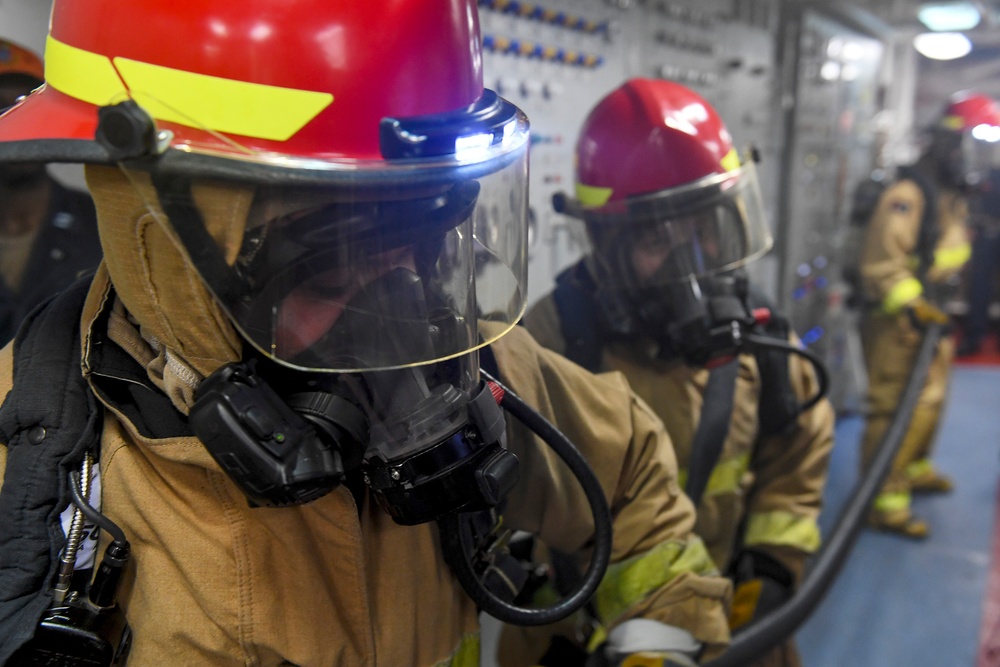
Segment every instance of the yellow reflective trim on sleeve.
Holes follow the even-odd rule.
[[[738,152],[735,148],[731,148],[729,152],[722,158],[721,165],[727,172],[737,170],[741,165]]]
[[[814,552],[819,548],[821,541],[820,530],[815,519],[786,512],[776,511],[749,514],[744,540],[747,546],[762,544],[778,546],[789,546],[810,553]]]
[[[47,85],[68,96],[98,106],[103,106],[123,101],[127,98],[127,90],[111,62],[106,56],[79,49],[58,41],[50,35],[47,39],[45,51],[45,76]]]
[[[904,471],[906,476],[911,479],[927,476],[935,474],[935,470],[933,464],[929,458],[923,458],[912,462],[907,465]]]
[[[719,462],[713,470],[706,485],[704,496],[718,495],[738,492],[741,487],[741,481],[749,466],[750,453],[744,453],[738,456]],[[680,469],[678,479],[681,488],[686,488],[688,469]]]
[[[934,267],[942,269],[952,269],[959,268],[965,265],[971,257],[971,244],[966,243],[955,247],[943,248],[935,250],[934,257]]]
[[[889,512],[905,510],[909,509],[911,502],[911,497],[910,492],[891,492],[883,493],[877,496],[874,502],[874,507],[877,511],[884,512]]]
[[[130,96],[157,120],[168,121],[199,129],[283,142],[295,134],[333,102],[331,93],[294,89],[229,79],[170,68],[120,57],[112,59],[64,44],[50,36],[46,48],[46,77],[51,86],[68,96],[99,106],[119,102]]]
[[[588,654],[594,654],[607,639],[607,631],[603,625],[597,625],[587,643],[586,650]]]
[[[900,281],[891,288],[883,301],[883,309],[888,314],[896,314],[905,306],[923,293],[923,287],[919,280],[911,277]]]
[[[661,544],[646,553],[611,565],[608,569],[594,597],[599,618],[608,625],[624,613],[632,606],[640,602],[681,574],[691,572],[704,576],[717,576],[718,571],[700,538],[693,536],[686,542],[670,541]]]
[[[434,667],[479,667],[480,663],[480,637],[478,633],[469,633],[464,635],[456,650],[451,657],[445,660],[435,663]]]
[[[575,188],[577,200],[586,208],[594,208],[602,206],[607,203],[613,193],[613,188],[590,186],[578,183]]]

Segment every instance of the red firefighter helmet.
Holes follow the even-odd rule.
[[[753,160],[741,162],[728,130],[712,106],[694,91],[667,80],[631,79],[602,99],[587,117],[576,146],[576,199],[563,210],[586,221],[596,257],[607,265],[607,279],[631,290],[644,280],[634,275],[630,248],[638,246],[684,247],[695,255],[687,260],[663,264],[655,280],[668,282],[694,274],[709,274],[734,268],[764,253],[771,246]]]
[[[1000,127],[1000,107],[994,99],[982,94],[965,92],[957,94],[951,98],[942,115],[941,125],[947,129],[959,131],[969,131],[981,125]]]
[[[587,209],[688,184],[707,176],[725,173],[740,164],[730,134],[713,108],[695,92],[679,84],[664,80],[632,79],[603,98],[587,117],[576,146],[576,174],[578,199]]]
[[[476,0],[403,0],[387,3],[311,0],[54,0],[46,51],[46,84],[0,117],[0,161],[115,163],[178,245],[245,338],[274,360],[326,372],[406,366],[462,355],[505,334],[524,310],[526,272],[528,123],[518,108],[483,87],[481,45]],[[416,297],[417,282],[398,281],[397,294],[373,296],[369,284],[403,261],[426,280],[451,280],[432,296],[454,305],[453,325],[432,344],[405,346],[397,340],[377,340],[379,332],[401,331],[400,309],[365,313],[368,336],[350,338],[332,326],[351,299],[367,298],[374,307]],[[209,228],[196,209],[195,185],[223,180],[253,194],[253,207],[245,217]],[[473,281],[476,254],[489,258],[491,281]],[[503,325],[481,335],[476,329],[477,307]],[[242,237],[225,244],[222,230],[241,230]],[[294,333],[295,343],[282,343],[281,331]],[[292,310],[293,298],[312,306]],[[374,359],[372,349],[394,350]],[[287,314],[310,311],[307,320]]]
[[[963,92],[951,97],[937,125],[932,132],[927,152],[934,162],[939,178],[945,185],[967,191],[976,190],[985,183],[989,170],[1000,163],[1000,105],[990,97],[979,93]]]
[[[57,0],[54,4],[45,56],[47,85],[0,123],[0,142],[46,139],[88,141],[94,139],[98,108],[132,97],[156,120],[159,128],[174,133],[170,145],[196,151],[233,152],[234,142],[240,150],[299,157],[379,159],[381,119],[433,115],[469,107],[483,95],[478,26],[474,4],[468,0],[379,3],[308,0],[227,2],[196,0]]]

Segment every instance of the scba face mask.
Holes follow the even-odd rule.
[[[263,358],[226,366],[202,383],[190,419],[195,431],[218,462],[240,486],[253,505],[280,506],[312,501],[333,490],[351,475],[363,479],[382,508],[400,524],[411,525],[434,520],[448,513],[483,510],[497,506],[517,481],[517,459],[505,449],[505,425],[502,411],[486,383],[480,380],[476,351],[467,355],[430,364],[364,372],[333,374],[312,373],[286,368]],[[349,337],[367,332],[367,301],[400,295],[399,282],[412,292],[420,289],[418,276],[398,267],[375,282],[350,302],[339,324]],[[405,343],[432,346],[435,328],[416,293],[413,301],[398,303],[407,326],[382,337],[406,336]]]

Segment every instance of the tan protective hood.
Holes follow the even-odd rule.
[[[113,318],[111,336],[146,367],[152,381],[169,395],[177,408],[186,414],[193,401],[194,390],[202,379],[225,364],[240,359],[241,341],[232,325],[163,223],[166,219],[148,175],[138,172],[125,173],[118,168],[88,165],[85,172],[87,183],[96,205],[99,232],[109,275],[129,321],[139,329],[130,333],[121,318]],[[207,229],[231,261],[238,250],[254,193],[250,187],[215,183],[201,183],[193,185],[192,196],[203,217]],[[143,354],[143,340],[149,353]]]

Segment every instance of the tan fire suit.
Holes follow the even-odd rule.
[[[958,273],[972,254],[966,231],[967,203],[963,195],[953,190],[942,190],[938,196],[938,239],[932,264],[923,283],[917,277],[917,244],[925,197],[918,185],[910,180],[901,180],[888,188],[881,197],[867,230],[860,263],[860,270],[867,307],[862,327],[862,337],[869,378],[867,401],[869,413],[862,444],[862,468],[868,466],[888,426],[907,380],[922,337],[908,315],[906,307],[921,296],[936,301],[933,291]],[[910,481],[930,470],[931,447],[945,401],[950,367],[954,354],[954,342],[950,337],[941,340],[908,430],[882,491],[875,501],[875,509],[890,514],[908,517],[910,504]]]
[[[704,541],[719,568],[726,569],[738,548],[749,547],[768,553],[787,567],[797,579],[801,576],[805,561],[821,544],[817,522],[833,439],[834,414],[829,402],[824,400],[798,418],[796,426],[784,434],[759,437],[758,405],[761,382],[754,357],[746,353],[740,356],[730,427],[718,462],[712,472],[699,506],[695,531]],[[701,415],[702,399],[709,374],[708,370],[692,368],[680,361],[662,362],[638,356],[634,350],[617,343],[602,349],[602,368],[624,373],[633,389],[664,422],[674,442],[683,477],[690,457],[690,446]],[[552,294],[542,299],[525,317],[525,325],[542,345],[561,353],[566,349],[558,311]],[[818,384],[810,364],[794,354],[789,359],[790,378],[800,402],[816,393]],[[781,646],[767,657],[767,664],[796,664],[794,649]]]
[[[194,436],[151,437],[152,422],[137,418],[118,392],[152,395],[185,415],[199,377],[239,356],[239,339],[220,310],[133,189],[116,169],[87,167],[88,183],[97,203],[105,260],[92,286],[83,315],[84,372],[106,408],[100,455],[103,511],[124,530],[134,549],[128,580],[120,597],[135,635],[130,665],[278,665],[327,666],[477,665],[479,661],[477,610],[444,563],[435,525],[398,526],[366,495],[360,505],[344,486],[311,503],[291,508],[253,508]],[[503,381],[564,431],[588,457],[609,499],[614,521],[613,566],[599,593],[608,600],[614,622],[642,616],[687,630],[716,654],[727,641],[726,608],[730,584],[718,575],[701,541],[692,534],[694,510],[679,489],[675,456],[660,422],[618,376],[594,377],[538,346],[526,332],[515,330],[492,346]],[[508,445],[519,456],[521,480],[510,496],[504,521],[512,527],[537,533],[564,550],[583,549],[593,534],[592,517],[578,484],[553,453],[515,419],[508,420]],[[227,250],[238,244],[241,230],[221,222],[235,210],[245,212],[253,196],[233,186],[203,185],[193,193],[210,232]],[[12,383],[11,346],[0,353],[0,386],[5,395]],[[112,345],[139,367],[141,377],[129,376],[120,364],[105,363]],[[8,449],[0,446],[0,485]]]

